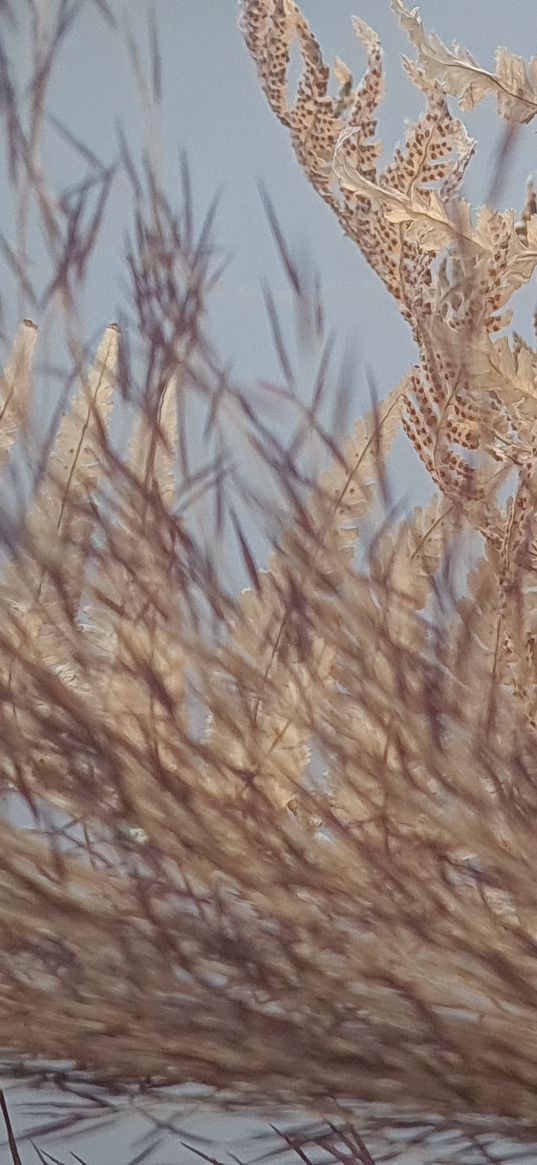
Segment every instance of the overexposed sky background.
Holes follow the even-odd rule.
[[[162,58],[163,96],[157,124],[149,128],[159,150],[165,191],[172,203],[180,197],[180,151],[186,151],[200,223],[217,188],[223,189],[215,227],[216,241],[232,259],[212,300],[212,335],[224,362],[230,365],[239,384],[254,391],[256,380],[276,378],[278,369],[263,303],[262,281],[268,282],[283,316],[290,297],[258,191],[261,180],[269,192],[285,236],[295,254],[308,256],[320,275],[329,328],[336,329],[340,354],[347,350],[349,422],[368,408],[367,367],[372,370],[380,397],[397,384],[413,358],[413,345],[394,303],[308,182],[295,160],[287,135],[268,107],[238,30],[235,0],[122,0],[112,0],[118,27],[112,30],[95,3],[88,0],[62,47],[49,92],[47,110],[108,165],[116,157],[118,122],[135,153],[145,142],[148,128],[126,48],[126,28],[135,37],[143,62],[148,63],[148,11],[153,10]],[[404,138],[405,120],[417,116],[422,103],[400,68],[401,52],[413,54],[390,9],[389,0],[302,0],[302,7],[330,63],[337,53],[359,77],[364,64],[364,50],[352,33],[351,14],[362,16],[380,34],[385,52],[387,94],[378,116],[388,158],[396,142]],[[457,38],[486,66],[492,66],[495,47],[503,44],[528,57],[537,52],[536,4],[526,0],[422,0],[423,23],[449,43]],[[118,175],[80,306],[84,337],[96,336],[124,307],[122,248],[130,221],[126,181]],[[476,206],[485,199],[502,130],[490,99],[464,120],[478,144],[466,192]],[[528,176],[537,168],[536,123],[522,129],[506,173],[500,205],[521,208]],[[44,161],[53,193],[83,177],[82,160],[51,127],[47,135]],[[402,440],[397,446],[394,476],[399,491],[418,500],[426,480],[410,447]],[[23,91],[30,63],[26,7],[20,0],[20,28],[6,34],[12,71]],[[0,255],[0,287],[5,338],[14,332],[19,316],[33,316],[33,306],[17,300],[12,278]],[[129,1146],[123,1132],[109,1140],[73,1146],[89,1161],[118,1165],[129,1160]],[[0,151],[1,231],[13,246],[15,242],[13,204]],[[42,242],[35,236],[32,279],[43,290],[50,275]],[[524,299],[519,327],[528,332],[533,292]],[[163,1161],[183,1162],[187,1153],[172,1141]],[[308,400],[312,389],[305,372],[299,389]],[[226,1137],[241,1129],[226,1120],[221,1127]],[[42,0],[43,11],[56,9],[54,0]],[[10,1160],[7,1150],[0,1148],[0,1164]],[[23,1160],[34,1160],[29,1145]],[[60,1150],[66,1160],[68,1144]]]

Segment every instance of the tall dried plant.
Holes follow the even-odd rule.
[[[101,172],[101,196],[84,240],[80,203],[52,203],[32,160],[29,137],[11,104],[9,138],[59,266],[53,294],[62,294],[76,385],[45,456],[32,417],[33,322],[22,323],[2,379],[0,459],[12,484],[17,456],[35,470],[25,514],[1,521],[5,563],[0,590],[0,783],[31,808],[32,828],[0,820],[0,982],[2,1063],[10,1075],[81,1091],[93,1112],[108,1112],[111,1096],[171,1097],[179,1084],[206,1086],[222,1106],[246,1104],[258,1111],[294,1106],[337,1123],[286,1137],[305,1161],[307,1139],[337,1160],[391,1159],[411,1148],[414,1160],[501,1160],[490,1147],[498,1138],[537,1142],[537,898],[535,883],[537,696],[536,637],[537,350],[510,329],[509,300],[531,277],[537,261],[537,212],[531,188],[519,217],[484,206],[475,215],[461,194],[474,144],[447,104],[450,95],[466,110],[491,93],[511,130],[537,113],[537,69],[502,49],[490,73],[459,47],[448,49],[398,0],[392,4],[417,53],[404,69],[423,95],[425,110],[388,166],[379,171],[374,115],[382,92],[382,52],[374,31],[354,21],[369,62],[358,86],[341,60],[334,65],[335,93],[318,44],[294,0],[242,0],[241,25],[265,92],[310,180],[399,304],[419,349],[419,362],[338,448],[317,420],[327,355],[317,303],[308,298],[268,207],[291,287],[320,357],[314,404],[300,415],[299,437],[291,446],[266,429],[247,397],[227,381],[206,335],[205,297],[216,274],[206,228],[195,238],[186,178],[184,214],[174,215],[150,170],[144,183],[124,152],[138,207],[128,262],[137,317],[137,351],[115,324],[107,328],[88,373],[71,325],[74,288],[103,208],[111,175]],[[232,466],[222,416],[278,486],[270,521],[279,532],[266,570],[256,564],[241,513],[261,514],[259,495]],[[403,518],[395,518],[386,472],[386,455],[401,424],[431,477],[433,498]],[[202,400],[218,454],[208,466],[191,467],[186,406],[193,392]],[[230,529],[251,585],[238,595],[227,585],[217,558]],[[315,432],[333,461],[316,483],[304,473],[300,446]],[[118,446],[110,419],[116,397],[132,419],[128,443]],[[304,67],[294,98],[288,97],[288,56],[295,41]],[[218,548],[208,553],[198,522],[201,496]],[[289,359],[272,303],[268,301],[282,369]]]

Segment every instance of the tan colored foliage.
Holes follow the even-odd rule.
[[[537,218],[532,191],[521,214],[469,208],[461,184],[475,145],[447,107],[450,94],[466,109],[494,93],[502,116],[522,123],[534,115],[534,70],[503,50],[494,75],[478,67],[465,49],[446,49],[399,0],[393,5],[419,56],[404,67],[425,98],[425,111],[383,171],[374,118],[383,85],[379,38],[359,19],[354,24],[369,61],[358,86],[341,60],[335,64],[336,97],[317,42],[293,0],[242,0],[242,28],[268,100],[286,127],[305,173],[397,301],[419,348],[419,360],[396,390],[356,427],[304,501],[297,464],[264,444],[266,464],[276,464],[286,492],[285,520],[266,570],[258,570],[235,514],[234,530],[252,586],[237,597],[228,591],[188,525],[181,423],[184,385],[204,347],[195,328],[158,341],[159,375],[138,406],[133,438],[123,455],[111,440],[110,409],[121,374],[121,338],[114,324],[106,330],[90,373],[82,372],[20,529],[3,532],[8,559],[0,592],[0,779],[4,793],[22,793],[40,825],[35,831],[0,821],[0,988],[4,1061],[17,1071],[34,1060],[72,1062],[74,1075],[112,1087],[158,1089],[188,1082],[212,1086],[224,1102],[298,1105],[332,1116],[346,1106],[375,1149],[398,1127],[422,1129],[422,1159],[437,1160],[431,1132],[457,1128],[476,1152],[490,1135],[537,1140],[537,897],[535,882],[537,679],[535,655],[536,350],[509,330],[511,296],[531,279],[537,260]],[[35,327],[22,324],[2,382],[0,455],[6,462],[17,438],[30,462],[35,451],[29,404]],[[397,521],[389,514],[385,459],[401,422],[436,489],[429,503]],[[180,234],[167,236],[158,199],[151,230],[143,234],[138,282],[156,278],[163,232],[172,253]],[[286,91],[290,46],[296,39],[304,67],[294,102]],[[236,398],[245,433],[259,452],[260,437],[252,411]]]

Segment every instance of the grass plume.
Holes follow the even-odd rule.
[[[318,289],[295,264],[268,193],[262,195],[295,312],[298,349],[315,361],[310,404],[297,401],[294,363],[269,288],[264,296],[283,383],[259,385],[290,421],[273,429],[220,361],[210,334],[210,295],[224,268],[214,237],[215,202],[198,228],[186,163],[179,211],[166,199],[153,153],[139,164],[120,132],[117,160],[106,167],[71,133],[68,140],[87,168],[82,182],[52,197],[40,159],[51,69],[81,5],[63,0],[49,23],[30,5],[34,60],[27,108],[5,63],[4,110],[11,177],[20,190],[14,242],[3,238],[2,251],[22,304],[44,320],[44,333],[60,320],[69,367],[44,439],[36,418],[32,368],[44,334],[28,318],[19,327],[0,385],[0,454],[6,495],[0,530],[4,562],[0,587],[0,793],[18,815],[0,817],[0,928],[1,1066],[8,1079],[64,1090],[67,1105],[46,1124],[49,1134],[90,1127],[133,1105],[154,1119],[154,1135],[134,1159],[141,1162],[175,1123],[158,1115],[195,1097],[271,1115],[301,1109],[310,1121],[280,1133],[280,1147],[303,1160],[370,1164],[412,1151],[415,1160],[498,1161],[501,1138],[528,1152],[537,1141],[535,813],[536,807],[535,538],[535,349],[510,329],[509,301],[537,264],[535,198],[531,189],[519,218],[484,207],[474,216],[461,190],[474,145],[447,105],[448,92],[464,105],[495,92],[501,115],[518,126],[533,116],[533,71],[511,92],[516,60],[500,53],[495,74],[482,70],[479,93],[467,79],[477,67],[463,50],[446,50],[398,0],[393,4],[419,56],[405,68],[425,98],[426,110],[389,166],[379,173],[374,113],[382,91],[381,45],[362,20],[355,23],[369,62],[361,84],[337,61],[334,98],[318,44],[293,0],[243,0],[241,24],[268,100],[288,130],[307,176],[397,301],[418,345],[419,363],[337,443],[326,426],[324,405],[337,376]],[[85,340],[77,306],[117,172],[130,186],[134,211],[124,256],[130,310],[95,343]],[[429,503],[403,514],[390,488],[389,452],[402,425],[429,474],[434,491]],[[146,80],[134,42],[131,61],[150,115],[163,89],[155,25],[150,23],[151,76]],[[54,272],[44,290],[31,285],[27,238],[37,222]],[[289,103],[285,72],[294,38],[304,65],[295,100]],[[257,524],[273,547],[262,568],[252,539]],[[4,1092],[1,1103],[14,1162],[17,1154]],[[322,450],[324,470],[312,475],[310,450]],[[105,0],[96,7],[114,23]]]

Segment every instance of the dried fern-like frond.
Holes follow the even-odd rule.
[[[374,158],[363,145],[374,129],[372,117],[379,96],[377,55],[351,113],[347,109],[333,152],[333,174],[339,183],[341,196],[334,210],[400,304],[420,347],[421,366],[412,371],[407,382],[404,426],[435,482],[450,501],[463,507],[473,527],[508,555],[510,518],[500,512],[493,498],[506,477],[494,470],[494,461],[520,466],[533,456],[534,369],[529,351],[513,351],[507,338],[496,335],[510,323],[509,301],[515,291],[530,279],[535,268],[534,217],[530,201],[522,224],[516,228],[513,212],[494,212],[483,206],[475,219],[459,190],[473,147],[462,125],[447,110],[445,76],[426,67],[424,40],[415,14],[405,14],[408,30],[421,52],[419,68],[406,61],[408,75],[427,97],[428,113],[408,132],[406,145],[384,172],[378,174]],[[379,49],[376,39],[359,20],[355,29],[375,55]],[[312,182],[317,186],[317,175],[293,137],[293,145]],[[266,4],[265,23],[272,31],[267,44],[277,41],[278,29],[271,26],[271,4]]]
[[[457,43],[451,49],[447,48],[436,34],[427,34],[424,30],[417,9],[407,10],[401,0],[392,0],[392,7],[418,53],[420,64],[429,78],[440,82],[446,91],[456,97],[462,110],[472,109],[489,94],[496,97],[498,112],[505,120],[526,123],[533,119],[537,112],[537,58],[532,58],[528,65],[516,54],[506,49],[498,49],[496,55],[496,73],[492,73],[479,66],[471,54]]]

